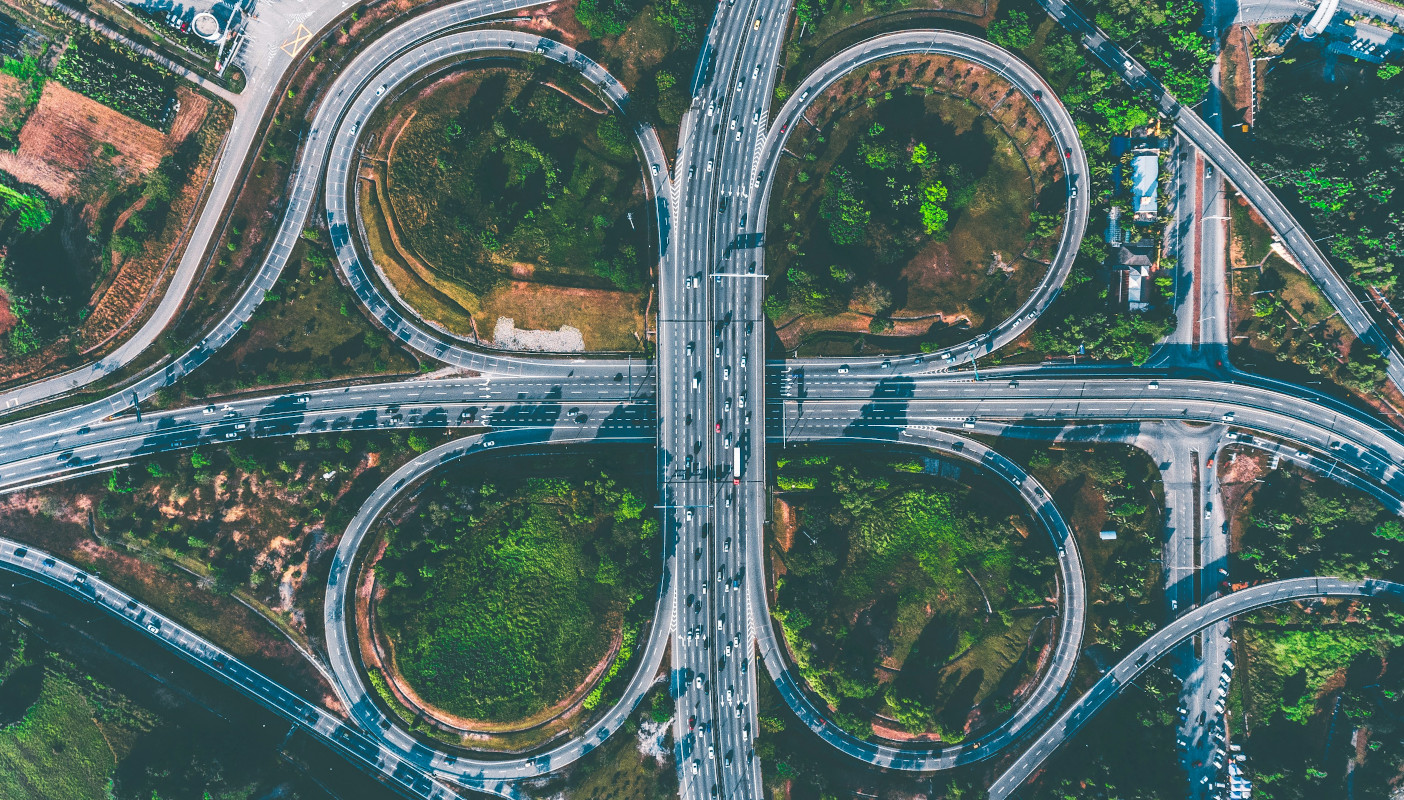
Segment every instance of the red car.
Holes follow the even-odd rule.
[[[1041,90],[1034,90],[1033,95],[1034,99],[1041,102],[1043,99],[1043,94]]]
[[[1071,158],[1071,150],[1072,149],[1069,148],[1065,149],[1064,154],[1066,158]]]
[[[688,721],[689,729],[694,729],[695,727],[696,719],[695,715],[689,717]]]
[[[716,424],[715,429],[716,432],[720,433],[722,428],[722,424],[719,420]]]

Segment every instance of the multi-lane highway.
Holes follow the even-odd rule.
[[[0,426],[0,492],[109,466],[147,453],[256,437],[399,427],[490,427],[419,456],[374,491],[341,540],[326,594],[327,643],[336,686],[359,732],[227,658],[211,645],[73,567],[0,541],[0,565],[91,598],[418,797],[449,796],[430,776],[509,795],[513,782],[570,764],[619,727],[671,653],[675,753],[685,798],[759,798],[760,766],[755,757],[756,644],[785,698],[799,717],[838,750],[880,766],[914,771],[942,769],[1002,752],[1041,724],[1067,687],[1080,646],[1086,602],[1081,563],[1064,522],[1038,483],[990,447],[937,429],[1006,435],[1030,426],[1098,425],[1129,420],[1161,425],[1151,439],[1193,422],[1205,433],[1173,439],[1171,463],[1180,462],[1170,509],[1182,525],[1186,515],[1218,527],[1223,521],[1207,461],[1226,430],[1252,432],[1287,458],[1373,493],[1398,510],[1404,496],[1404,434],[1336,401],[1233,371],[1207,369],[1230,381],[1184,380],[1173,357],[1159,371],[1028,368],[977,380],[944,370],[1011,342],[1056,297],[1085,232],[1087,162],[1070,117],[1038,75],[1018,58],[977,38],[945,31],[910,31],[876,37],[844,50],[802,80],[773,121],[769,109],[791,6],[785,0],[743,0],[717,6],[681,132],[673,171],[653,129],[636,125],[644,182],[655,202],[660,258],[657,364],[488,354],[466,347],[432,325],[405,318],[358,248],[349,192],[363,125],[379,104],[424,73],[484,54],[550,58],[577,69],[617,110],[628,110],[628,91],[593,62],[566,46],[532,34],[467,27],[485,15],[535,4],[463,0],[414,17],[365,45],[321,97],[268,256],[234,307],[195,349],[113,397],[74,410]],[[566,741],[532,757],[487,759],[434,750],[391,723],[361,683],[349,637],[346,586],[354,579],[355,554],[378,516],[400,492],[446,461],[509,447],[541,448],[570,441],[646,441],[655,434],[663,517],[663,577],[649,639],[621,701]],[[976,340],[924,357],[855,360],[850,366],[818,359],[766,363],[763,248],[767,203],[788,131],[823,91],[850,71],[902,54],[937,54],[963,58],[995,72],[1031,100],[1062,154],[1068,213],[1058,251],[1041,286],[1015,314]],[[1034,690],[1010,721],[965,745],[924,750],[869,743],[842,731],[811,703],[784,658],[769,618],[762,532],[767,518],[767,441],[865,440],[924,447],[977,464],[1007,482],[1059,544],[1064,600],[1058,642]],[[236,334],[275,283],[322,190],[338,264],[370,315],[421,354],[481,374],[481,378],[399,382],[243,399],[208,406],[138,414],[130,406],[193,370]],[[1171,611],[1183,616],[1135,650],[1024,754],[994,787],[1002,798],[1143,666],[1189,633],[1261,604],[1324,594],[1400,593],[1395,586],[1310,579],[1215,598],[1187,595],[1178,577]],[[1132,85],[1156,91],[1178,129],[1261,210],[1348,321],[1368,343],[1383,338],[1303,230],[1214,133],[1060,0],[1046,0],[1055,19],[1085,35],[1086,44]],[[153,324],[178,311],[289,61],[257,70],[218,168],[212,197]],[[120,348],[114,358],[2,397],[14,408],[95,379],[124,364],[156,339],[150,324]],[[1222,562],[1224,541],[1202,539],[1197,555],[1185,543],[1188,528],[1176,529],[1169,544],[1184,570]],[[1214,275],[1195,274],[1210,289],[1222,264],[1216,235],[1194,241]],[[1200,344],[1222,347],[1222,319],[1204,319]],[[333,18],[334,3],[317,5],[306,19]],[[1213,217],[1221,202],[1199,203],[1193,211]],[[1194,439],[1193,462],[1173,450]],[[1391,363],[1391,378],[1404,378],[1404,364]]]
[[[750,585],[761,578],[762,526],[767,517],[764,406],[766,376],[763,314],[764,274],[756,265],[759,210],[749,203],[754,176],[753,152],[767,125],[777,63],[788,20],[788,1],[745,0],[718,6],[694,84],[694,100],[683,122],[672,206],[676,220],[661,273],[658,384],[658,453],[666,532],[677,534],[678,572],[674,594],[675,749],[683,797],[760,798],[760,771],[752,750],[756,728],[754,649],[755,625],[766,623],[766,608],[753,605]]]

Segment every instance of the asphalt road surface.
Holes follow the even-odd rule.
[[[1404,585],[1373,579],[1357,581],[1326,578],[1306,577],[1263,584],[1230,594],[1198,608],[1159,630],[1134,649],[1118,664],[1106,672],[1096,685],[1070,706],[992,785],[989,796],[993,800],[1003,800],[1028,779],[1057,748],[1080,729],[1110,699],[1114,697],[1148,665],[1197,632],[1211,625],[1265,606],[1315,597],[1404,597]]]

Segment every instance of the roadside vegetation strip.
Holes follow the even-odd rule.
[[[246,666],[228,653],[173,621],[148,609],[138,601],[107,582],[45,552],[8,539],[0,538],[0,568],[23,576],[83,602],[90,603],[155,640],[177,656],[244,694],[250,699],[323,742],[358,767],[374,774],[398,777],[413,796],[434,800],[459,797],[456,793],[437,782],[407,757],[407,752],[388,749],[343,724],[340,719]],[[510,798],[517,797],[514,787],[491,779],[460,779],[461,783],[479,791]]]
[[[1016,464],[978,441],[935,430],[903,427],[895,437],[889,430],[864,436],[860,426],[835,437],[794,435],[790,441],[865,442],[889,447],[921,449],[976,466],[986,477],[1004,482],[1032,507],[1032,516],[1051,538],[1057,550],[1063,593],[1057,639],[1042,676],[1007,720],[974,740],[945,747],[894,746],[862,740],[835,724],[809,699],[776,638],[774,625],[762,625],[757,628],[758,644],[767,669],[785,700],[801,721],[833,747],[851,757],[886,768],[908,771],[937,771],[978,761],[996,754],[1041,722],[1055,707],[1067,689],[1081,649],[1084,632],[1087,590],[1080,553],[1074,534],[1043,487]],[[763,581],[753,581],[759,596],[752,599],[760,608],[768,608],[768,590]]]
[[[770,195],[788,137],[793,134],[807,108],[821,93],[859,68],[883,59],[911,55],[941,55],[972,62],[991,71],[1030,97],[1037,91],[1044,96],[1032,104],[1056,143],[1064,173],[1085,179],[1087,173],[1086,158],[1071,116],[1040,76],[1012,53],[982,39],[949,31],[919,30],[882,35],[863,41],[835,55],[804,79],[781,108],[753,158],[758,184],[753,189],[753,201],[764,225]],[[973,341],[933,351],[936,355],[971,357],[992,351],[1015,339],[1033,324],[1033,318],[1053,301],[1070,273],[1085,231],[1090,207],[1087,191],[1068,194],[1061,236],[1045,278],[1010,318],[999,323]]]
[[[362,135],[361,121],[371,118],[387,97],[429,68],[487,53],[542,58],[575,68],[587,82],[597,85],[609,103],[622,114],[628,108],[629,96],[622,86],[596,63],[565,45],[535,35],[501,30],[478,30],[449,34],[408,51],[382,67],[374,84],[364,84],[346,104],[330,145],[333,161],[326,172],[324,190],[326,213],[340,270],[370,314],[410,347],[431,358],[460,367],[496,372],[514,368],[557,369],[545,359],[508,355],[488,355],[459,345],[430,326],[413,322],[380,289],[386,276],[372,260],[368,269],[353,232],[359,229],[352,217],[351,204],[352,156]],[[645,184],[652,199],[648,208],[659,238],[657,253],[663,253],[668,177],[666,160],[655,130],[643,121],[629,121],[648,166],[644,169]]]
[[[1066,709],[992,785],[989,795],[993,800],[1005,800],[1054,753],[1103,708],[1108,700],[1116,696],[1152,663],[1205,628],[1227,619],[1270,606],[1322,597],[1392,598],[1404,601],[1404,584],[1378,579],[1343,579],[1331,577],[1304,577],[1261,584],[1223,596],[1193,609],[1133,649],[1119,662],[1104,673],[1100,680]]]
[[[442,465],[467,457],[521,448],[559,447],[572,444],[653,443],[653,436],[594,432],[574,429],[557,434],[550,430],[507,430],[461,438],[428,451],[396,471],[375,489],[348,525],[338,544],[329,575],[323,611],[327,648],[338,691],[357,724],[394,748],[424,748],[423,743],[391,722],[376,707],[374,689],[366,688],[350,636],[352,622],[346,615],[354,612],[346,595],[354,586],[360,551],[371,528],[398,495]],[[577,735],[531,757],[502,760],[484,760],[455,755],[447,761],[441,751],[429,756],[436,772],[462,777],[509,780],[536,776],[572,763],[618,729],[628,714],[651,687],[666,652],[673,625],[666,604],[672,594],[665,580],[658,585],[648,638],[642,648],[638,667],[620,694],[617,702]],[[664,575],[669,573],[673,556],[665,555]]]
[[[1056,610],[1046,599],[1057,594],[1055,549],[1012,506],[1005,487],[946,459],[908,452],[872,453],[861,447],[835,448],[813,445],[787,450],[776,462],[781,524],[771,555],[779,573],[774,616],[781,621],[793,660],[807,684],[834,710],[834,722],[857,735],[871,731],[895,741],[933,733],[950,745],[969,737],[969,718],[978,709],[977,729],[990,727],[1011,710],[1021,685],[1032,676],[1041,646],[1027,647],[1036,625]]]

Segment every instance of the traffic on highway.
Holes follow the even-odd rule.
[[[242,46],[251,86],[234,100],[235,118],[188,242],[157,308],[114,354],[73,372],[10,388],[0,399],[12,419],[0,425],[0,495],[119,469],[161,452],[326,433],[443,429],[453,438],[417,454],[378,483],[337,537],[321,610],[322,658],[343,713],[321,708],[95,574],[18,540],[0,539],[0,567],[100,609],[312,736],[398,793],[437,800],[469,791],[524,798],[524,784],[577,763],[622,729],[652,688],[666,682],[679,793],[690,800],[765,797],[757,748],[761,680],[770,679],[792,712],[835,756],[897,773],[928,774],[1004,757],[988,796],[1003,800],[1033,779],[1051,756],[1143,671],[1198,633],[1210,633],[1181,698],[1180,745],[1203,776],[1233,662],[1224,642],[1231,619],[1258,608],[1319,598],[1401,598],[1404,586],[1383,580],[1314,575],[1229,589],[1201,590],[1187,575],[1228,575],[1230,513],[1211,470],[1230,446],[1369,494],[1394,514],[1404,512],[1404,432],[1373,408],[1229,364],[1223,235],[1209,233],[1189,240],[1217,274],[1196,276],[1200,301],[1220,318],[1182,325],[1144,367],[1124,362],[992,364],[987,357],[1026,339],[1068,284],[1094,212],[1088,157],[1076,122],[1041,72],[1016,53],[972,34],[907,28],[851,40],[805,75],[785,75],[785,49],[797,23],[793,3],[752,0],[718,2],[703,42],[677,137],[631,115],[630,87],[546,26],[507,26],[502,16],[543,5],[536,0],[454,0],[398,21],[360,44],[321,91],[263,259],[225,316],[188,349],[176,348],[99,398],[54,410],[46,405],[142,362],[187,302],[268,117],[298,57],[268,38]],[[663,576],[617,699],[541,747],[507,754],[450,746],[415,732],[366,678],[354,624],[356,571],[379,520],[447,465],[494,457],[546,459],[561,448],[592,443],[655,447]],[[1031,103],[1050,138],[1063,223],[1039,280],[1008,316],[955,344],[920,353],[786,358],[765,305],[772,191],[791,142],[825,91],[883,61],[908,56],[942,56],[981,66]],[[475,59],[533,59],[565,67],[623,119],[640,161],[641,223],[656,246],[655,325],[642,357],[500,350],[449,331],[397,294],[360,220],[360,171],[376,117],[425,79]],[[1017,499],[1017,515],[1051,541],[1057,563],[1052,642],[1007,719],[960,743],[901,741],[844,729],[802,675],[772,609],[777,581],[765,540],[773,509],[773,447],[799,443],[898,449],[957,464]],[[1165,624],[1108,666],[1086,693],[1070,697],[1086,640],[1091,579],[1069,517],[1044,484],[1000,448],[1013,440],[1121,442],[1153,457],[1164,495]],[[369,321],[440,370],[431,375],[252,390],[183,407],[162,407],[162,394],[230,346],[270,297],[312,217],[325,221],[337,272]],[[1357,338],[1389,354],[1388,379],[1404,390],[1404,356],[1301,223],[1198,111],[1171,95],[1130,52],[1062,0],[1043,0],[1043,8],[1128,86],[1148,93],[1201,164],[1237,188]],[[347,19],[345,4],[312,3],[298,23],[329,31]],[[1175,217],[1191,221],[1225,202],[1217,193],[1208,204],[1176,206]]]

